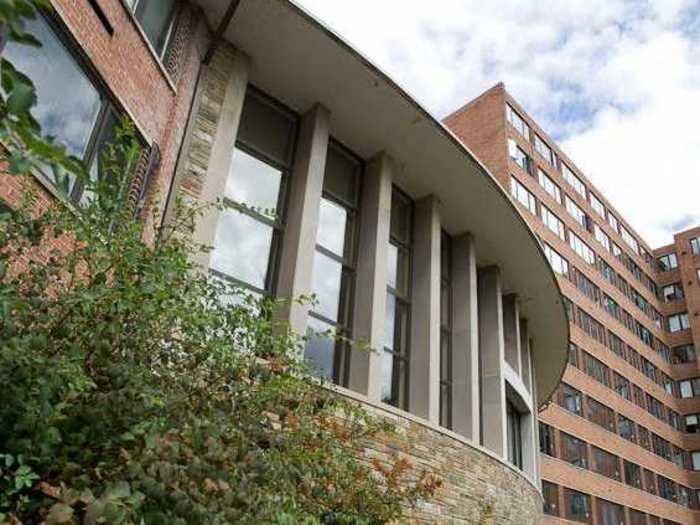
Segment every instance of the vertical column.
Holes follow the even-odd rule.
[[[185,193],[202,203],[212,203],[223,195],[231,164],[247,87],[250,62],[246,55],[227,46],[221,46],[208,66],[202,66],[205,85],[199,118],[206,122],[195,124],[210,131],[214,127],[214,134],[209,155],[209,159],[204,176],[198,175],[195,180],[194,174],[184,175],[183,186],[187,186]],[[220,211],[212,207],[196,222],[193,237],[194,241],[202,245],[213,246]],[[197,253],[194,260],[206,269],[209,265],[209,253]],[[194,151],[189,154],[194,165]],[[209,122],[217,117],[217,121]],[[222,87],[222,78],[225,80]]]
[[[434,423],[439,424],[440,394],[440,344],[441,236],[439,201],[433,195],[416,202],[414,210],[413,271],[412,280],[412,296],[417,299],[411,302],[411,343],[409,373],[409,411]]]
[[[309,306],[294,300],[301,296],[310,294],[312,285],[313,259],[319,215],[319,208],[322,191],[329,137],[330,112],[322,106],[316,103],[302,118],[291,178],[287,215],[277,288],[277,295],[287,301],[278,316],[289,323],[291,330],[303,335],[306,330]]]
[[[391,212],[391,200],[394,163],[390,157],[384,153],[380,153],[367,164],[363,181],[363,190],[360,217],[359,259],[357,269],[355,302],[353,320],[353,337],[356,343],[350,355],[349,388],[366,395],[370,400],[379,401],[381,396],[382,364],[382,352],[384,341],[384,328],[386,305],[387,265]]]
[[[500,270],[495,265],[478,270],[478,308],[481,382],[481,444],[505,459],[507,450],[505,382],[503,377],[502,364],[504,360],[504,346],[503,313]]]
[[[529,335],[528,331],[527,320],[521,318],[519,322],[521,366],[521,376],[523,383],[528,391],[532,394],[531,383],[531,359]],[[533,396],[533,405],[536,405],[536,401]]]
[[[479,339],[477,301],[477,272],[474,239],[469,233],[453,238],[452,249],[452,309],[453,313],[452,350],[452,360],[453,364],[452,375],[453,388],[452,421],[454,430],[475,442],[479,441],[480,413],[479,363]]]
[[[504,344],[505,360],[517,374],[521,373],[520,337],[519,328],[519,308],[516,294],[507,294],[502,298],[503,306]]]

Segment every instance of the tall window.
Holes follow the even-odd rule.
[[[559,186],[547,175],[546,175],[542,169],[538,169],[538,174],[539,184],[544,188],[547,193],[551,196],[561,205],[561,192]]]
[[[562,173],[563,177],[574,189],[580,195],[585,198],[586,196],[586,189],[584,184],[573,172],[566,164],[562,162],[561,165]]]
[[[522,150],[513,139],[509,139],[508,143],[509,153],[510,157],[524,170],[529,173],[530,173],[531,160],[527,153]]]
[[[616,392],[622,397],[629,401],[631,400],[631,393],[630,384],[629,380],[616,372],[614,374],[614,387]]]
[[[507,424],[506,428],[507,434],[508,461],[520,469],[523,469],[522,454],[521,416],[514,404],[509,400],[507,400]]]
[[[452,428],[452,260],[451,239],[447,233],[443,231],[441,235],[441,297],[440,316],[441,320],[440,343],[440,424],[447,428]]]
[[[511,192],[512,196],[528,209],[531,213],[536,215],[537,208],[536,204],[536,200],[533,194],[528,190],[518,181],[513,177],[511,177]]]
[[[587,227],[586,213],[571,199],[567,196],[565,196],[565,205],[566,209],[571,216],[580,224],[584,227]]]
[[[560,275],[567,276],[569,272],[569,268],[568,261],[552,248],[548,244],[544,244],[543,248],[546,256],[554,272]]]
[[[619,461],[618,457],[606,451],[592,445],[593,470],[596,472],[612,479],[621,480]]]
[[[65,145],[68,153],[82,159],[88,167],[91,178],[95,181],[104,174],[100,156],[107,143],[112,140],[119,121],[118,113],[105,95],[97,88],[76,57],[63,42],[58,31],[39,14],[34,20],[25,20],[25,30],[42,43],[41,50],[9,41],[4,56],[16,67],[32,79],[36,87],[37,103],[31,113],[41,126],[43,134],[55,137],[57,142]],[[83,188],[74,180],[70,180],[67,190],[71,199],[77,203],[83,198]],[[48,182],[56,182],[47,173]]]
[[[617,422],[618,434],[625,439],[632,442],[636,442],[635,426],[633,421],[618,413]]]
[[[592,522],[590,496],[587,495],[569,488],[564,488],[564,494],[565,508],[564,517],[570,520],[589,524]]]
[[[598,498],[597,502],[598,514],[598,523],[601,525],[624,525],[625,519],[624,507],[620,505],[604,500]]]
[[[612,213],[608,212],[608,224],[612,227],[615,232],[619,232],[619,224],[617,218]]]
[[[546,206],[542,204],[540,208],[540,214],[542,222],[556,235],[563,240],[565,240],[565,231],[563,222],[550,210]]]
[[[595,254],[591,248],[582,240],[578,236],[572,232],[570,232],[569,237],[569,243],[572,249],[580,256],[590,265],[595,265],[596,259]]]
[[[413,211],[412,201],[395,187],[392,194],[390,236],[389,240],[385,329],[385,338],[382,371],[382,401],[406,409],[408,368],[411,273],[411,258]]]
[[[614,411],[605,405],[592,398],[588,397],[587,402],[588,406],[587,417],[590,421],[612,432],[615,432],[615,415]]]
[[[624,459],[624,479],[625,483],[631,486],[641,489],[642,485],[642,473],[641,469],[638,465],[628,461]]]
[[[586,352],[584,352],[584,358],[585,370],[588,375],[607,387],[610,387],[610,370],[605,364]]]
[[[596,224],[594,224],[594,235],[597,241],[608,251],[610,251],[610,240],[607,234]]]
[[[639,253],[639,247],[637,241],[631,233],[621,225],[619,230],[621,236],[627,245],[635,251],[635,253]]]
[[[659,493],[659,496],[670,501],[675,501],[677,497],[676,494],[676,484],[672,481],[664,477],[659,475],[657,477],[657,481]]]
[[[535,135],[535,148],[538,153],[550,164],[554,164],[553,160],[553,156],[551,148],[547,145],[545,141],[538,136],[540,135]]]
[[[581,468],[587,468],[588,464],[587,455],[587,446],[585,442],[569,434],[560,431],[561,449],[561,459]]]
[[[558,404],[562,407],[571,412],[578,415],[582,415],[582,399],[581,392],[568,385],[565,383],[560,383],[559,387]]]
[[[700,237],[695,237],[690,240],[691,253],[695,255],[696,255],[700,254]]]
[[[632,509],[629,509],[630,525],[648,525],[647,516],[644,512]]]
[[[177,4],[177,0],[125,0],[133,12],[149,42],[159,57],[163,56],[172,27]]]
[[[556,451],[555,444],[554,431],[553,427],[542,422],[539,422],[539,436],[540,452],[553,457],[556,457]]]
[[[558,486],[552,483],[542,480],[542,491],[544,503],[543,510],[546,515],[559,516],[560,514],[558,502]]]
[[[602,202],[592,193],[590,193],[590,199],[591,205],[594,210],[600,216],[605,219],[605,208]]]
[[[256,91],[249,90],[245,98],[237,140],[224,192],[224,209],[219,218],[213,249],[210,259],[210,270],[216,275],[240,285],[257,294],[270,295],[274,293],[274,284],[283,224],[285,193],[292,161],[297,124],[296,116]]]
[[[361,161],[335,142],[331,141],[328,148],[322,195],[319,211],[319,218],[314,257],[312,289],[317,300],[310,312],[309,325],[310,332],[305,355],[308,362],[322,376],[337,383],[345,383],[344,373],[347,348],[343,338],[327,337],[332,330],[346,338],[350,336],[351,310],[352,298],[354,294],[359,194],[362,165]]]
[[[506,107],[506,111],[507,119],[513,126],[524,138],[529,139],[529,127],[522,117],[509,105],[507,103]]]

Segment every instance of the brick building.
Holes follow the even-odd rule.
[[[419,467],[439,474],[445,483],[435,500],[408,510],[411,521],[456,523],[535,524],[542,512],[537,440],[537,409],[552,396],[565,365],[569,334],[565,305],[555,278],[537,239],[506,192],[473,154],[399,86],[320,22],[287,0],[54,0],[55,13],[44,13],[27,28],[44,43],[40,52],[11,44],[3,52],[35,81],[39,94],[35,115],[44,128],[85,161],[95,178],[101,175],[100,153],[121,116],[131,119],[146,147],[130,187],[136,205],[150,208],[159,203],[164,211],[155,220],[166,221],[178,195],[187,204],[223,198],[224,207],[209,210],[195,228],[195,240],[214,247],[196,261],[218,278],[229,280],[252,293],[289,299],[314,292],[320,301],[312,306],[290,301],[281,315],[299,333],[309,335],[304,356],[339,392],[396,424],[398,432],[383,442],[366,443],[363,458],[410,457]],[[12,207],[21,191],[16,178],[0,174],[0,202]],[[34,180],[47,207],[58,197],[50,181],[38,173]],[[328,327],[361,343],[357,345],[327,336]],[[84,190],[74,183],[69,198],[79,204]]]
[[[499,83],[445,119],[445,123],[484,163],[518,204],[524,217],[540,239],[567,301],[570,324],[569,360],[560,385],[546,410],[540,413],[539,432],[545,523],[583,522],[599,525],[664,525],[699,523],[700,451],[700,376],[695,350],[700,343],[700,227],[676,234],[672,245],[656,249],[649,247],[609,202]]]

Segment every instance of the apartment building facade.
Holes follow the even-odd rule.
[[[39,53],[10,44],[3,52],[36,81],[39,101],[34,114],[45,129],[86,162],[95,178],[101,176],[100,154],[121,117],[130,119],[146,148],[130,186],[137,210],[162,209],[155,221],[166,221],[178,196],[187,204],[223,199],[224,207],[210,210],[194,229],[196,240],[214,247],[197,261],[214,276],[234,282],[251,293],[289,299],[315,292],[318,304],[291,303],[280,315],[299,333],[309,335],[304,358],[339,392],[398,425],[398,436],[367,445],[364,455],[379,460],[406,457],[444,481],[436,500],[409,510],[412,521],[529,524],[540,522],[542,500],[537,447],[537,410],[554,392],[565,366],[569,333],[565,306],[556,278],[537,239],[506,192],[475,156],[391,79],[320,22],[287,0],[55,0],[53,13],[44,13],[27,27],[44,45]],[[0,202],[11,207],[23,190],[16,177],[0,174]],[[50,181],[38,173],[35,183],[47,207],[59,197]],[[329,328],[360,343],[355,346],[327,334]],[[74,184],[69,197],[79,205],[83,189]]]
[[[700,523],[698,492],[700,488],[700,423],[700,383],[696,352],[700,339],[700,227],[676,234],[672,245],[652,250],[556,144],[509,94],[500,83],[446,118],[444,123],[477,155],[514,199],[541,242],[566,299],[570,325],[569,358],[561,384],[545,410],[540,413],[539,438],[545,523],[586,523],[598,525],[667,525]]]

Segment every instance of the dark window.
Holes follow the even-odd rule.
[[[57,31],[40,15],[33,20],[25,20],[25,30],[42,43],[41,51],[32,47],[9,42],[4,55],[19,70],[31,78],[36,88],[37,102],[32,111],[44,134],[55,137],[57,142],[66,146],[68,153],[82,159],[89,169],[90,177],[95,181],[103,176],[102,154],[108,142],[112,140],[120,118],[116,110],[105,95],[99,90],[74,55],[63,42]],[[83,188],[75,180],[71,180],[67,189],[71,199],[79,203],[83,198]],[[53,175],[47,175],[49,182],[54,183]]]
[[[632,442],[636,443],[635,425],[633,421],[618,413],[617,420],[617,424],[618,434],[622,437]]]
[[[608,347],[616,354],[624,359],[626,358],[625,345],[621,338],[612,332],[610,330],[608,333]]]
[[[684,292],[682,287],[680,283],[673,283],[663,287],[661,290],[662,296],[665,301],[668,302],[676,301],[684,298]]]
[[[363,164],[338,144],[332,140],[328,147],[322,195],[319,208],[319,218],[314,257],[312,287],[316,300],[310,311],[308,340],[305,354],[305,358],[320,375],[339,384],[345,384],[344,375],[348,353],[346,339],[351,336],[350,330],[352,297],[355,286],[355,272],[360,178]],[[330,337],[333,331],[342,337]]]
[[[614,375],[614,386],[615,390],[620,396],[629,401],[632,399],[631,395],[630,382],[626,378],[615,372]]]
[[[582,398],[581,393],[577,390],[562,382],[559,387],[559,392],[558,399],[559,405],[569,411],[578,415],[582,415],[582,403],[581,405]]]
[[[658,494],[656,483],[656,476],[654,472],[644,469],[644,490],[654,495]]]
[[[606,340],[606,334],[602,324],[600,323],[584,311],[579,308],[578,310],[579,318],[579,326],[589,335],[605,346]]]
[[[618,457],[608,452],[596,447],[591,447],[592,451],[592,459],[593,461],[592,470],[607,477],[618,480],[621,480],[619,461]]]
[[[576,368],[580,368],[579,363],[578,352],[578,348],[575,344],[570,342],[568,350],[568,363]]]
[[[587,446],[585,442],[575,437],[563,432],[560,432],[561,448],[561,459],[579,467],[587,468],[588,464],[587,455]]]
[[[585,352],[583,353],[586,373],[600,383],[608,387],[610,386],[610,372],[608,367],[596,358]]]
[[[564,488],[564,494],[565,508],[564,517],[567,519],[583,523],[591,523],[591,513],[590,496],[587,495],[569,488]]]
[[[553,427],[542,422],[539,422],[539,434],[540,452],[556,458],[555,442],[554,435],[554,431]]]
[[[171,29],[177,4],[177,0],[126,0],[127,4],[130,6],[144,33],[158,56],[162,56],[165,50]]]
[[[624,463],[624,478],[625,483],[631,486],[641,489],[642,487],[642,471],[640,467],[635,464],[625,460]]]
[[[649,520],[648,525],[662,525],[661,520],[661,518],[655,516],[649,515],[648,518]]]
[[[651,434],[652,448],[653,452],[659,456],[670,461],[671,457],[669,442],[663,438],[653,433]]]
[[[637,385],[633,385],[634,402],[640,407],[646,409],[645,395],[643,390],[639,387]]]
[[[625,525],[625,520],[624,507],[606,500],[598,499],[597,501],[598,515],[598,521],[599,525]]]
[[[558,485],[542,480],[542,490],[544,502],[543,509],[544,513],[553,516],[560,516],[558,501]]]
[[[581,292],[585,295],[592,301],[596,303],[600,302],[601,296],[600,289],[589,279],[581,272],[578,269],[574,268],[573,271],[575,277],[574,281],[577,286]]]
[[[649,435],[649,431],[644,427],[640,425],[637,426],[638,438],[638,444],[647,450],[651,450],[651,443]]]
[[[395,187],[392,194],[390,234],[388,256],[388,267],[385,324],[385,337],[383,361],[382,401],[403,408],[407,408],[409,333],[411,278],[411,258],[413,211],[412,202]]]
[[[243,286],[257,294],[273,295],[285,213],[285,191],[291,171],[293,148],[296,132],[297,118],[287,110],[254,90],[248,90],[243,107],[237,143],[233,153],[232,162],[223,195],[224,209],[219,216],[213,250],[210,255],[210,269],[215,275]]]
[[[647,400],[647,411],[660,420],[665,421],[664,409],[662,404],[655,398],[649,394],[646,394]]]
[[[672,349],[672,362],[675,364],[679,364],[692,362],[696,361],[696,355],[694,345],[690,344],[678,346]]]
[[[507,403],[507,437],[508,459],[511,463],[521,469],[523,468],[522,457],[521,416],[512,402],[508,400]]]
[[[629,509],[630,525],[647,525],[647,515],[643,512],[633,509]]]
[[[441,314],[440,351],[440,424],[447,428],[452,428],[452,391],[453,387],[452,378],[452,261],[451,238],[443,231],[441,235],[441,302],[440,310]]]
[[[690,507],[690,490],[686,487],[681,485],[677,485],[678,491],[678,504],[679,504],[685,507]]]
[[[670,445],[671,455],[671,459],[678,467],[682,469],[686,467],[686,453],[681,449],[672,444]]]
[[[690,433],[700,433],[700,414],[690,414],[685,416],[685,432]]]
[[[587,396],[587,403],[588,409],[586,418],[607,430],[614,432],[615,430],[615,414],[613,410],[594,399]]]
[[[677,501],[676,488],[676,484],[672,481],[662,476],[658,475],[657,478],[659,496],[670,501]]]

